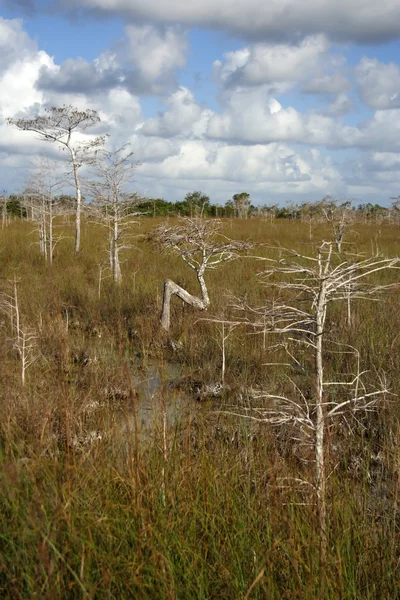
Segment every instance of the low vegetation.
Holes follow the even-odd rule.
[[[164,252],[151,235],[157,227],[166,228],[165,219],[137,216],[129,231],[136,241],[120,257],[121,280],[116,285],[108,262],[109,242],[102,227],[89,218],[82,221],[82,251],[74,255],[74,222],[63,215],[53,218],[57,240],[51,262],[45,260],[34,223],[16,217],[0,229],[0,382],[2,414],[0,429],[0,595],[4,598],[267,599],[296,598],[386,599],[399,597],[399,485],[400,301],[397,289],[385,288],[398,281],[398,271],[392,267],[372,274],[367,282],[382,294],[371,299],[353,298],[332,303],[322,323],[330,344],[319,352],[326,382],[362,377],[362,389],[383,391],[373,406],[364,403],[356,413],[351,405],[325,426],[324,451],[326,479],[324,551],[321,556],[321,528],[315,491],[315,457],[299,420],[270,421],[278,397],[303,399],[306,407],[316,396],[313,352],[294,350],[317,334],[303,318],[289,333],[270,324],[273,313],[260,310],[266,306],[290,306],[306,311],[299,288],[282,287],[280,269],[260,277],[273,264],[282,266],[283,247],[295,250],[291,257],[316,256],[322,240],[332,240],[333,264],[375,256],[396,257],[399,253],[399,228],[395,220],[354,219],[340,238],[340,256],[336,250],[332,220],[267,218],[223,219],[220,233],[250,252],[207,273],[208,311],[200,312],[172,298],[170,334],[160,328],[164,280],[171,279],[194,296],[199,292],[196,273],[176,254]],[[341,389],[330,395],[331,406],[341,406]],[[169,218],[168,228],[181,226],[176,218]],[[200,213],[206,214],[207,204],[202,196]]]

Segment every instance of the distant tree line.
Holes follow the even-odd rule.
[[[347,208],[354,217],[367,221],[393,220],[400,221],[400,203],[397,197],[389,208],[378,204],[361,203],[353,207],[349,201],[337,201],[327,197],[318,202],[307,202],[282,206],[276,204],[252,205],[249,194],[245,192],[236,194],[223,205],[211,203],[209,196],[199,191],[188,192],[182,201],[173,202],[160,198],[146,198],[140,197],[134,193],[130,195],[132,203],[132,208],[144,215],[150,217],[181,216],[193,217],[198,216],[224,218],[261,218],[267,220],[279,219],[302,220],[316,220],[324,215],[323,211],[333,203]],[[31,212],[29,194],[2,194],[1,199],[1,213],[3,217],[31,219]],[[75,197],[65,194],[54,197],[54,203],[66,212],[73,211],[75,206]],[[91,205],[87,202],[86,207]]]

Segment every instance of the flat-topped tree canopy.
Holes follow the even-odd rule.
[[[67,151],[70,155],[70,161],[76,192],[76,216],[75,239],[75,253],[80,251],[80,224],[82,196],[78,170],[83,164],[92,161],[94,151],[104,144],[105,136],[98,136],[87,141],[73,143],[73,133],[82,132],[101,121],[97,111],[90,109],[80,110],[70,105],[65,105],[61,107],[53,107],[45,109],[45,114],[32,118],[9,118],[8,123],[15,126],[22,131],[32,131],[36,133],[45,141],[60,144],[62,149]]]

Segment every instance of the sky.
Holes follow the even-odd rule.
[[[296,203],[317,201],[328,195],[357,203],[372,202],[388,206],[400,192],[400,0],[271,0],[261,3],[255,0],[27,0],[0,0],[0,189],[10,193],[22,191],[36,157],[45,156],[62,160],[65,156],[30,132],[22,132],[7,124],[8,117],[34,117],[53,106],[71,105],[81,109],[95,109],[102,120],[98,126],[76,137],[76,143],[100,134],[108,134],[107,149],[114,150],[128,143],[138,163],[135,186],[139,194],[175,201],[182,200],[188,191],[200,190],[210,195],[212,202],[225,203],[235,192],[249,192],[254,205]]]

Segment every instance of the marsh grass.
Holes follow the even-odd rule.
[[[105,278],[98,298],[98,264],[105,261],[107,242],[95,225],[84,224],[82,253],[73,256],[73,231],[65,225],[64,238],[57,246],[53,266],[44,264],[29,223],[15,222],[0,232],[0,291],[5,291],[16,276],[22,321],[37,332],[37,361],[29,368],[25,387],[20,382],[18,358],[11,349],[9,316],[1,313],[0,376],[2,417],[0,427],[0,595],[4,598],[61,598],[210,599],[397,598],[400,592],[399,557],[399,434],[400,310],[398,292],[392,292],[380,302],[354,302],[352,326],[346,326],[346,306],[336,305],[328,319],[331,338],[357,347],[371,384],[384,373],[392,393],[375,412],[335,424],[329,433],[329,555],[321,577],[318,561],[318,529],[313,497],[307,485],[296,480],[312,481],[313,465],[294,443],[291,430],[276,430],[233,417],[224,410],[246,400],[243,390],[252,386],[280,393],[291,389],[286,368],[265,366],[285,358],[263,347],[263,338],[244,326],[234,330],[227,343],[227,386],[221,398],[197,401],[189,395],[194,386],[220,380],[221,356],[218,327],[176,301],[172,313],[174,351],[159,330],[163,280],[169,278],[196,294],[196,280],[180,259],[162,254],[146,237],[159,220],[143,218],[136,245],[122,257],[123,284],[117,289]],[[311,251],[315,242],[330,235],[322,225],[314,229],[310,243],[308,225],[289,221],[226,220],[224,233],[234,239],[254,240],[257,254],[272,257],[275,245]],[[211,304],[209,315],[230,315],[229,296],[246,297],[249,304],[260,305],[271,291],[257,282],[262,263],[246,258],[209,274]],[[399,229],[385,224],[378,233],[371,225],[358,225],[348,239],[353,251],[371,253],[371,238],[382,253],[392,257],[399,254]],[[157,417],[150,435],[140,436],[141,423],[136,420],[139,385],[157,365],[162,382],[154,394]],[[193,408],[165,429],[164,407],[182,392]],[[355,367],[347,355],[327,354],[328,376],[348,374]],[[305,391],[309,385],[307,370],[313,368],[304,357],[304,368],[289,375]],[[166,364],[178,363],[183,374],[180,381],[169,381]],[[384,272],[379,282],[394,280]]]

